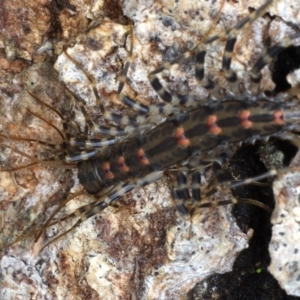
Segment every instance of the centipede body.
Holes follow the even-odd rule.
[[[148,92],[147,93],[145,92],[141,92],[139,93],[139,97],[144,98],[146,94],[147,96],[149,91],[150,95],[152,93],[150,89],[151,88],[148,88]],[[100,220],[98,224],[99,226],[100,224],[102,225],[104,224],[105,226],[105,221]],[[89,96],[85,95],[84,99],[90,99],[93,97],[87,97]],[[85,79],[81,78],[80,81],[84,82],[84,80]],[[159,208],[161,206],[163,202],[158,205]],[[162,216],[166,214],[163,214],[159,216],[162,218],[164,217]],[[84,65],[87,65],[88,63],[83,62]],[[177,88],[179,87],[175,85],[175,88]],[[146,101],[143,99],[141,99],[141,101]],[[209,222],[209,220],[207,220],[204,222]],[[176,76],[176,72],[174,76],[175,78]],[[160,209],[156,207],[155,209]],[[62,255],[61,257],[63,258],[64,256]],[[73,84],[75,85],[74,81]],[[169,234],[170,236],[172,235],[170,234]],[[126,255],[126,254],[127,253],[123,254]],[[117,238],[116,241],[117,243]],[[140,96],[141,94],[142,96]],[[207,218],[209,219],[209,217]],[[139,45],[138,46],[139,48]],[[192,78],[192,75],[191,76]],[[100,89],[101,91],[101,88]]]

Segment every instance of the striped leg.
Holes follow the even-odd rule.
[[[181,172],[177,175],[176,182],[177,180],[177,186],[176,188],[172,190],[172,195],[178,210],[181,214],[186,215],[188,214],[189,208],[189,203],[188,203],[191,197],[190,196],[187,184],[187,179],[185,173]]]
[[[108,196],[103,196],[104,192],[96,196],[98,199],[87,205],[85,205],[79,208],[71,214],[51,223],[54,214],[52,214],[45,224],[40,230],[36,237],[36,241],[47,228],[62,221],[77,217],[78,219],[73,226],[64,232],[53,239],[42,247],[41,251],[50,244],[73,230],[83,222],[88,219],[98,214],[102,211],[109,206],[113,206],[114,202],[127,193],[133,189],[141,187],[157,181],[162,178],[164,174],[162,171],[158,171],[149,174],[143,178],[134,183],[121,183],[113,187],[108,194]],[[57,213],[55,210],[55,214]]]
[[[163,101],[177,105],[183,105],[187,106],[191,104],[192,99],[184,96],[172,96],[162,85],[156,75],[165,69],[169,68],[174,64],[195,54],[196,61],[195,66],[195,75],[200,84],[213,96],[217,98],[221,97],[220,89],[215,82],[214,82],[205,75],[204,66],[206,51],[206,45],[207,45],[219,39],[227,39],[222,64],[222,69],[224,72],[225,77],[231,86],[233,92],[240,93],[239,84],[236,73],[231,68],[231,63],[232,55],[238,32],[241,29],[246,25],[250,24],[256,19],[263,14],[264,9],[272,3],[272,0],[268,0],[268,1],[251,14],[238,23],[235,27],[231,29],[228,33],[226,32],[207,38],[206,38],[211,30],[205,35],[203,42],[190,50],[179,56],[172,61],[164,64],[150,73],[148,76],[150,83],[153,88]],[[213,28],[219,18],[223,4],[223,2],[217,17],[212,27]]]
[[[257,94],[260,90],[260,84],[262,77],[261,72],[262,68],[272,61],[273,58],[286,48],[290,46],[292,43],[293,39],[300,37],[300,32],[285,38],[280,42],[270,48],[265,54],[261,56],[252,68],[251,72],[250,73],[251,87],[251,91],[255,94]]]
[[[266,7],[272,3],[272,0],[269,0],[249,16],[248,16],[241,21],[227,33],[226,32],[222,34],[214,36],[204,41],[203,45],[199,45],[197,54],[196,55],[196,78],[201,84],[213,97],[218,98],[223,97],[219,87],[212,80],[205,76],[204,67],[204,63],[206,52],[205,46],[213,42],[218,39],[227,39],[223,56],[222,63],[222,70],[226,79],[231,87],[231,91],[235,94],[238,94],[242,92],[240,89],[239,82],[237,75],[231,68],[231,64],[232,56],[238,33],[244,26],[248,26],[256,19],[262,15]]]
[[[104,119],[116,122],[124,126],[123,127],[116,126],[112,127],[108,127],[95,124],[91,119],[85,109],[85,104],[84,100],[79,97],[72,92],[68,88],[68,92],[71,94],[83,115],[85,119],[85,136],[87,140],[88,132],[90,131],[92,135],[99,133],[112,136],[122,136],[126,135],[130,132],[135,131],[137,126],[138,125],[145,122],[147,118],[149,109],[147,106],[138,104],[133,100],[128,97],[123,97],[124,102],[122,103],[139,111],[139,113],[145,114],[145,116],[140,115],[139,118],[131,118],[129,117],[107,112],[104,107],[99,94],[97,90],[96,85],[95,79],[91,75],[86,72],[82,66],[65,51],[65,54],[76,66],[79,69],[83,72],[90,83],[92,87],[93,92],[96,99],[96,102],[102,113]],[[120,82],[120,85],[124,86],[124,83]],[[128,127],[123,128],[126,125]]]
[[[228,178],[222,169],[222,167],[228,158],[228,153],[223,153],[220,157],[213,162],[212,168],[217,180],[217,182],[214,187],[204,194],[204,199],[214,194],[218,191],[231,190],[236,188],[242,186],[255,183],[258,181],[271,177],[277,174],[277,171],[273,170],[260,175],[249,178],[236,182],[227,179]],[[236,198],[232,195],[231,199],[219,201],[214,203],[210,202],[201,202],[195,203],[195,209],[201,208],[205,208],[215,207],[223,205],[244,203],[253,205],[258,206],[268,211],[272,211],[269,207],[262,203],[258,201],[252,199],[242,198]]]
[[[85,75],[91,86],[95,97],[96,98],[96,102],[102,113],[104,119],[118,123],[122,125],[122,127],[117,126],[111,127],[107,127],[98,125],[93,122],[88,115],[85,109],[85,102],[72,92],[73,91],[68,90],[75,100],[84,117],[86,122],[85,130],[85,134],[86,140],[88,135],[88,131],[90,131],[92,135],[97,133],[101,133],[106,135],[115,136],[122,136],[126,135],[131,132],[135,131],[138,125],[145,123],[149,116],[149,107],[143,104],[139,104],[135,101],[129,97],[124,95],[122,92],[127,78],[127,74],[131,63],[133,50],[133,27],[131,24],[130,29],[130,38],[131,36],[130,44],[129,57],[119,77],[119,85],[118,89],[119,99],[123,104],[131,108],[139,114],[138,118],[133,118],[119,115],[119,114],[107,112],[105,109],[100,96],[97,90],[95,78],[90,74],[73,58],[65,51],[63,52],[69,60]]]
[[[192,175],[192,183],[191,188],[192,196],[190,196],[190,194],[185,173],[181,172],[177,175],[177,187],[173,189],[172,190],[172,195],[178,210],[182,215],[187,215],[187,214],[192,212],[192,210],[194,203],[199,202],[201,199],[200,182],[201,184],[201,175],[199,171],[195,171]]]
[[[241,21],[234,27],[227,32],[212,37],[207,39],[201,44],[198,47],[196,55],[196,63],[195,67],[196,71],[196,78],[200,83],[213,97],[218,98],[222,97],[222,94],[217,84],[210,79],[205,75],[204,68],[204,64],[206,52],[205,46],[219,39],[227,39],[224,53],[222,61],[222,70],[224,73],[226,79],[231,86],[232,92],[239,95],[240,91],[238,86],[239,84],[238,79],[236,73],[230,68],[234,46],[236,42],[237,37],[239,30],[243,28],[245,25],[249,25],[256,19],[261,16],[264,10],[267,6],[271,4],[272,0],[269,0],[249,16],[248,16]]]
[[[225,200],[214,203],[208,202],[201,203],[196,207],[199,208],[207,208],[214,207],[231,204],[243,204],[241,203],[254,205],[262,208],[267,211],[272,212],[272,209],[268,206],[258,201],[252,199],[244,198],[236,198],[232,196],[232,198],[228,200]],[[272,170],[270,171],[260,175],[237,182],[232,183],[231,181],[224,181],[218,188],[213,190],[215,192],[218,190],[228,189],[232,189],[254,183],[263,179],[275,176],[278,172],[276,170]],[[211,194],[211,192],[208,193]]]
[[[121,140],[117,137],[112,137],[104,139],[80,138],[71,138],[70,136],[71,122],[67,119],[57,110],[40,99],[29,91],[27,93],[43,106],[45,106],[59,116],[63,124],[63,130],[61,130],[53,124],[48,121],[43,117],[27,109],[32,115],[46,123],[56,131],[61,137],[63,141],[61,144],[53,144],[39,140],[16,136],[0,134],[0,136],[6,140],[10,140],[30,142],[34,142],[49,148],[52,149],[52,155],[48,158],[38,159],[30,156],[25,153],[14,148],[8,145],[4,145],[8,148],[12,149],[14,152],[26,157],[32,161],[31,165],[26,165],[11,169],[8,171],[14,171],[38,164],[46,164],[50,165],[53,161],[60,162],[66,162],[67,164],[85,160],[95,156],[101,152],[99,148],[110,146]],[[86,121],[89,125],[91,122],[89,116]],[[82,105],[82,109],[84,110],[84,105]],[[71,147],[72,151],[68,148]],[[69,92],[73,94],[70,90]]]
[[[236,94],[242,93],[239,86],[239,81],[237,75],[231,68],[231,64],[232,56],[238,33],[245,25],[249,25],[255,20],[263,14],[265,9],[272,3],[272,0],[269,0],[255,11],[236,25],[236,26],[229,31],[226,44],[222,62],[222,69],[224,73],[225,77],[229,84],[233,93]]]
[[[178,63],[182,60],[194,56],[196,53],[196,68],[195,72],[196,74],[196,78],[200,80],[202,76],[200,73],[203,71],[204,76],[204,59],[206,51],[199,53],[200,44],[187,51],[173,60],[164,64],[148,74],[148,78],[150,83],[152,87],[163,101],[167,103],[171,103],[174,105],[189,106],[193,103],[193,99],[189,97],[179,95],[173,96],[163,87],[156,75],[166,69],[168,69],[173,65]],[[202,40],[206,40],[207,36],[209,36],[211,32],[215,27],[218,21],[224,5],[225,1],[223,0],[216,16],[210,28],[206,33],[202,39]],[[219,36],[216,36],[207,40],[209,44],[219,38]],[[211,82],[204,81],[203,85],[208,87]]]
[[[188,164],[181,168],[182,172],[177,175],[177,187],[172,191],[175,202],[178,209],[181,214],[185,215],[189,213],[193,214],[198,207],[214,207],[216,206],[230,204],[238,202],[238,200],[234,198],[231,200],[225,200],[217,203],[207,202],[201,202],[217,192],[226,189],[231,189],[231,185],[236,184],[230,181],[222,169],[228,160],[231,158],[234,153],[235,148],[233,148],[221,153],[212,152],[211,155],[204,160],[200,157],[195,157],[189,160]],[[211,168],[215,177],[210,181],[206,187],[206,192],[202,193],[200,188],[201,178],[201,173],[207,168]],[[187,172],[193,169],[191,186],[188,189],[187,179],[183,170]]]

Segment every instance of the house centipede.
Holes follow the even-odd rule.
[[[172,98],[171,94],[168,94],[168,92],[160,86],[158,81],[153,77],[152,77],[150,81],[152,82],[152,87],[153,85],[154,90],[156,90],[159,95],[161,95],[164,100],[171,96]],[[185,183],[185,181],[184,177],[182,177],[177,180],[179,184],[179,186],[183,187]],[[218,130],[221,128],[216,128],[216,122],[212,120],[212,130],[216,129]],[[181,189],[182,190],[177,193],[178,194],[182,197],[187,192],[186,190],[184,191]],[[111,116],[116,122],[116,120],[120,121],[116,115],[111,115]],[[186,138],[184,137],[183,139],[179,138],[183,144],[186,142]],[[184,207],[180,207],[181,203],[179,206],[182,212],[186,208]],[[157,72],[162,70],[162,69],[166,67],[167,66],[163,66],[163,67],[155,71],[157,71]],[[79,143],[82,141],[82,140],[79,139],[74,142]],[[281,116],[277,117],[276,115],[276,120],[282,119],[281,118]],[[182,132],[181,132],[177,134],[180,136],[183,136]],[[75,155],[74,153],[74,157],[70,155],[70,159],[74,159]],[[194,99],[190,98],[189,97],[189,101],[195,101]],[[154,71],[150,76],[150,77],[155,75]],[[187,100],[182,98],[179,100],[185,101]],[[178,203],[182,202],[182,199],[179,199]],[[234,186],[234,185],[229,186],[229,188],[235,187]],[[245,122],[249,121],[247,120],[249,119],[245,118]],[[125,191],[128,187],[125,186]],[[175,196],[179,196],[176,193],[175,194]],[[211,84],[211,81],[207,83]],[[82,154],[80,154],[81,156],[80,157],[82,158]],[[86,148],[87,144],[85,144]],[[180,105],[182,105],[181,102]],[[177,111],[174,112],[177,113]]]

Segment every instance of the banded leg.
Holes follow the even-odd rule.
[[[120,135],[120,136],[116,135],[115,137],[106,138],[102,139],[82,138],[70,138],[69,145],[78,149],[83,150],[79,152],[73,151],[72,154],[66,156],[66,160],[68,163],[72,162],[76,162],[86,160],[96,156],[101,153],[100,148],[111,146],[122,140],[124,136]],[[151,107],[152,111],[148,119],[148,123],[142,126],[134,127],[134,130],[145,131],[150,130],[153,126],[153,124],[159,124],[167,117],[165,116],[179,111],[181,109],[177,106],[165,105],[156,105]],[[118,121],[119,116],[115,117],[113,113],[112,115],[114,121]],[[106,133],[108,134],[111,129],[107,129]],[[126,130],[121,131],[125,134]],[[102,131],[104,128],[102,126]]]
[[[181,172],[177,175],[176,182],[177,180],[177,186],[176,188],[172,190],[172,195],[178,210],[181,214],[186,215],[188,214],[189,208],[188,202],[191,198],[189,192],[187,184],[187,179],[185,173]]]
[[[245,198],[236,198],[232,195],[231,199],[227,200],[224,200],[213,203],[211,202],[207,202],[201,203],[196,207],[199,208],[210,208],[224,205],[233,204],[249,204],[257,206],[269,212],[272,212],[272,209],[268,206],[256,200]],[[229,181],[225,181],[222,185],[224,189],[226,188],[231,190],[238,187],[243,186],[268,178],[275,176],[278,172],[276,170],[272,170],[270,171],[260,175],[237,182],[233,183]]]
[[[130,44],[129,57],[119,77],[119,83],[118,90],[119,98],[122,103],[136,112],[141,115],[149,115],[150,111],[148,106],[141,104],[138,103],[134,100],[122,93],[125,83],[127,79],[127,76],[130,65],[132,63],[133,49],[134,41],[133,28],[133,24],[131,24],[130,29]],[[140,120],[139,123],[141,123],[145,121]]]
[[[204,193],[202,200],[200,186],[201,175],[199,169],[192,174],[192,205],[191,214],[193,214],[197,208],[212,207],[223,205],[231,204],[235,202],[235,198],[231,200],[227,200],[216,202],[201,202],[210,196],[214,194],[221,189],[223,183],[232,182],[229,181],[222,168],[227,161],[231,158],[233,154],[233,150],[229,150],[226,152],[222,152],[218,157],[207,160],[207,163],[209,163],[215,177],[211,180],[206,188],[210,190]],[[211,186],[216,180],[217,182],[216,187],[211,188]],[[200,170],[204,168],[201,165]],[[209,164],[206,165],[209,166]]]
[[[204,41],[203,45],[199,45],[198,51],[196,55],[196,78],[201,84],[213,97],[218,98],[221,96],[220,89],[212,80],[205,76],[204,67],[204,62],[206,53],[205,46],[209,44],[218,39],[227,39],[223,56],[222,63],[222,69],[224,73],[226,79],[231,87],[231,91],[235,94],[241,93],[238,80],[237,75],[231,68],[231,64],[232,56],[238,33],[240,29],[247,25],[249,26],[252,22],[263,14],[265,8],[271,4],[273,0],[269,0],[249,16],[245,18],[241,21],[227,33],[225,32],[222,34],[214,36]]]
[[[84,117],[85,121],[85,137],[87,140],[88,132],[90,131],[92,135],[98,133],[113,136],[122,136],[126,135],[131,132],[136,130],[137,125],[146,121],[147,117],[141,116],[138,119],[126,116],[123,116],[113,113],[106,112],[106,111],[103,105],[100,101],[100,96],[96,88],[95,81],[92,76],[85,71],[66,51],[65,54],[77,66],[86,76],[93,88],[92,87],[96,100],[98,106],[99,106],[104,118],[104,119],[116,122],[123,125],[123,126],[127,125],[127,127],[125,128],[117,126],[113,127],[108,127],[100,125],[95,124],[91,119],[85,109],[85,104],[84,100],[79,97],[74,93],[71,90],[67,89],[74,99]],[[131,103],[132,105],[133,100],[132,101],[128,101],[125,103]],[[137,102],[134,106],[138,106]],[[129,98],[127,96],[127,101]],[[145,110],[148,111],[149,109]]]
[[[201,84],[210,94],[216,98],[219,98],[221,94],[220,89],[212,80],[205,76],[204,67],[204,63],[206,52],[205,46],[219,39],[227,39],[223,56],[222,63],[222,69],[224,73],[226,79],[231,86],[232,92],[236,94],[240,93],[238,78],[236,73],[231,69],[231,65],[232,55],[237,38],[238,33],[244,26],[248,26],[255,20],[262,15],[266,7],[268,7],[274,0],[270,0],[261,6],[254,12],[245,18],[241,21],[234,27],[227,32],[211,37],[204,41],[202,45],[199,45],[198,50],[196,54],[196,78]]]
[[[286,48],[290,46],[292,43],[293,39],[300,37],[300,32],[285,38],[280,42],[271,47],[264,55],[262,55],[254,65],[250,73],[251,87],[251,91],[256,94],[259,92],[260,84],[262,77],[261,72],[262,68],[272,61],[275,56],[277,55]]]
[[[239,86],[239,81],[236,72],[231,69],[231,64],[232,56],[238,33],[245,25],[249,25],[255,20],[262,15],[266,7],[268,7],[272,2],[272,0],[269,0],[255,11],[236,25],[236,26],[229,31],[226,44],[222,62],[222,69],[224,72],[225,77],[231,87],[232,92],[235,94],[241,93]]]
[[[106,208],[113,205],[118,199],[130,191],[135,188],[139,188],[149,184],[157,181],[162,178],[164,174],[163,171],[157,171],[149,174],[143,178],[134,183],[129,183],[127,182],[118,184],[118,185],[112,188],[108,196],[103,197],[103,192],[95,196],[100,198],[87,205],[85,205],[79,208],[71,214],[51,223],[52,218],[54,217],[54,212],[46,222],[47,225],[41,228],[36,239],[36,241],[47,228],[60,222],[65,221],[71,218],[77,217],[78,219],[69,229],[64,232],[53,239],[42,247],[41,251],[50,244],[73,230],[86,220],[98,214]],[[55,210],[55,214],[57,213]]]
[[[236,73],[230,68],[233,50],[239,30],[247,24],[251,24],[254,20],[261,16],[265,8],[271,4],[273,0],[269,0],[249,16],[245,18],[229,31],[229,33],[225,32],[208,38],[204,38],[202,43],[200,43],[190,50],[179,56],[170,62],[164,64],[160,67],[149,73],[148,77],[151,85],[162,100],[168,103],[173,103],[177,105],[186,105],[190,103],[186,97],[180,96],[172,96],[162,85],[156,75],[166,69],[177,63],[181,60],[189,57],[195,55],[196,59],[195,68],[195,75],[200,84],[214,97],[219,98],[220,96],[220,88],[210,79],[205,75],[204,66],[206,51],[206,45],[207,45],[219,39],[227,39],[225,50],[223,57],[222,68],[225,74],[227,81],[232,85],[234,90],[238,85]],[[223,4],[220,9],[214,25],[215,25],[219,18]],[[205,36],[207,37],[211,29]]]
[[[233,182],[229,180],[222,169],[222,167],[228,158],[228,153],[222,153],[218,159],[214,161],[212,165],[213,173],[215,174],[217,181],[215,187],[211,188],[208,192],[204,193],[204,199],[214,194],[218,191],[230,190],[253,183],[276,175],[278,171],[272,170],[263,174],[242,180],[237,182]],[[272,211],[268,206],[258,201],[252,199],[242,198],[236,198],[232,195],[231,199],[219,201],[214,203],[210,202],[201,202],[195,203],[195,209],[202,208],[210,208],[225,205],[232,204],[236,204],[243,203],[258,206],[268,211]],[[210,183],[208,186],[212,185]]]
[[[192,211],[193,206],[195,202],[199,202],[201,199],[201,192],[200,188],[201,180],[201,175],[199,171],[196,171],[192,173],[192,183],[191,188],[192,196],[190,196],[187,180],[185,173],[181,172],[177,175],[177,187],[173,189],[172,190],[172,195],[178,210],[182,215],[186,215]]]
[[[74,163],[79,161],[86,160],[90,158],[95,156],[100,153],[99,148],[110,146],[114,144],[120,140],[119,138],[93,139],[87,138],[71,138],[68,124],[68,120],[64,118],[61,113],[51,106],[44,102],[36,96],[29,91],[27,92],[38,102],[42,105],[47,107],[60,117],[62,121],[63,125],[63,132],[54,125],[41,116],[29,110],[28,110],[32,115],[46,123],[51,127],[62,137],[63,143],[59,144],[53,144],[38,140],[21,137],[13,136],[7,136],[0,134],[4,138],[18,141],[22,141],[35,142],[44,146],[46,146],[54,150],[60,151],[60,153],[53,155],[50,158],[41,160],[34,159],[32,156],[30,159],[35,162],[30,165],[35,165],[40,163],[44,163],[57,160],[60,161],[65,160],[66,163]],[[70,146],[73,148],[71,156],[66,149],[68,144]],[[74,149],[91,149],[93,150],[81,151],[79,152]],[[85,123],[91,124],[91,120],[88,116]],[[28,158],[30,156],[25,156],[25,152],[17,152]],[[71,91],[67,89],[72,96],[77,97]],[[23,166],[13,170],[18,170],[27,167]],[[83,110],[85,111],[83,102],[80,102]]]
[[[208,184],[206,188],[208,191],[204,193],[204,198],[206,198],[214,194],[223,187],[223,182],[228,182],[228,178],[222,169],[225,164],[232,156],[234,152],[232,150],[228,150],[227,152],[220,153],[217,157],[207,161],[207,162],[211,162],[211,166],[213,173],[214,177]],[[211,188],[211,187],[214,183],[215,185],[215,186]]]
[[[111,138],[104,139],[80,138],[76,138],[72,137],[74,138],[70,138],[69,144],[74,147],[76,147],[82,149],[89,149],[100,148],[114,145],[115,143],[119,141],[119,140],[116,136],[116,138],[111,137]]]
[[[77,96],[77,95],[67,88],[68,91],[76,101],[85,119],[85,136],[88,137],[88,131],[90,130],[92,134],[99,133],[112,136],[123,136],[131,132],[135,131],[137,126],[144,124],[149,117],[149,112],[150,110],[148,106],[142,104],[138,104],[137,102],[126,96],[123,96],[123,103],[131,108],[138,111],[139,115],[136,117],[123,116],[119,114],[108,112],[105,110],[105,114],[102,116],[107,120],[112,121],[122,125],[123,127],[116,126],[112,127],[109,127],[97,125],[92,121],[85,109],[85,104],[84,100]],[[97,93],[96,99],[101,97],[95,87],[93,88],[94,94]],[[87,72],[80,67],[82,71],[85,75]],[[101,111],[104,109],[103,104]],[[90,83],[93,84],[92,80]],[[91,77],[91,75],[87,78]],[[124,128],[124,126],[128,126]]]
[[[129,57],[123,69],[119,78],[120,84],[119,82],[118,92],[121,102],[137,111],[140,115],[134,118],[107,112],[104,107],[96,87],[96,82],[92,75],[91,75],[74,59],[65,51],[64,52],[68,59],[73,62],[76,67],[83,72],[92,87],[93,92],[97,103],[105,119],[121,124],[122,126],[107,127],[94,124],[85,109],[85,102],[72,92],[73,91],[68,90],[71,95],[75,100],[85,119],[85,125],[84,136],[79,138],[70,138],[70,146],[83,151],[72,151],[72,154],[66,156],[66,160],[68,163],[82,161],[95,157],[102,152],[98,149],[113,145],[123,139],[122,138],[130,133],[141,129],[140,123],[141,124],[145,123],[148,118],[149,109],[147,106],[137,103],[128,97],[123,95],[122,91],[125,83],[132,58],[133,46],[133,33],[132,26],[130,26],[130,44]],[[90,130],[92,134],[99,133],[112,136],[108,138],[98,139],[89,138],[88,133]],[[149,126],[148,124],[142,129],[146,130]]]
[[[129,57],[119,77],[119,85],[118,89],[119,99],[123,104],[131,108],[139,113],[139,116],[137,118],[133,118],[112,113],[106,111],[103,104],[100,96],[97,90],[95,78],[90,74],[73,58],[65,51],[63,52],[69,60],[84,74],[92,87],[93,93],[96,99],[96,104],[100,109],[104,118],[104,119],[116,122],[127,127],[108,127],[97,125],[91,120],[87,113],[85,109],[85,104],[84,100],[75,95],[72,91],[69,90],[70,93],[76,101],[85,119],[86,123],[85,130],[85,135],[87,139],[88,132],[90,129],[91,134],[100,133],[107,135],[116,136],[122,136],[126,135],[131,132],[135,131],[138,125],[145,123],[149,116],[149,107],[143,104],[139,104],[135,101],[129,97],[124,95],[122,91],[127,78],[127,74],[131,63],[133,50],[133,27],[131,24],[130,29],[130,44]]]
[[[173,96],[163,87],[156,75],[166,69],[168,69],[173,65],[178,63],[182,60],[194,56],[198,51],[198,43],[196,46],[180,55],[171,61],[164,64],[148,74],[148,77],[150,84],[157,94],[163,101],[167,103],[171,103],[174,105],[188,106],[191,105],[191,99],[184,96],[179,95]],[[207,36],[209,36],[211,32],[215,27],[220,17],[225,1],[223,0],[221,4],[217,14],[209,30],[205,34],[202,40],[206,40]],[[197,74],[197,68],[196,71]]]
[[[46,103],[45,103],[40,99],[33,94],[28,91],[28,92],[34,99],[54,112],[59,116],[63,123],[63,132],[62,132],[54,125],[49,122],[41,116],[38,115],[30,111],[31,114],[45,122],[56,130],[61,137],[63,141],[63,143],[55,147],[58,149],[62,149],[64,153],[60,153],[58,157],[56,156],[51,159],[54,160],[58,158],[62,160],[66,158],[64,157],[68,157],[67,153],[68,153],[67,149],[67,145],[69,145],[73,147],[76,146],[77,148],[77,145],[70,143],[71,139],[70,137],[70,133],[68,124],[68,120],[63,117],[61,113],[54,108]],[[68,160],[64,160],[68,163],[72,163],[74,161]],[[41,141],[36,141],[41,144],[45,144],[45,143]]]

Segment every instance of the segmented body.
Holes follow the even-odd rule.
[[[209,97],[204,99],[194,98],[192,104],[185,105],[183,97],[178,97],[183,103],[178,102],[164,90],[155,82],[155,78],[150,78],[154,89],[167,102],[174,102],[169,105],[175,109],[169,113],[161,113],[161,119],[167,119],[161,122],[155,121],[149,126],[139,128],[140,124],[132,123],[135,130],[131,133],[125,133],[122,138],[111,145],[107,143],[107,148],[102,146],[98,148],[97,143],[81,132],[77,135],[73,145],[73,140],[66,137],[64,141],[67,147],[62,143],[57,160],[63,158],[63,163],[66,167],[78,165],[78,172],[81,183],[88,192],[95,195],[95,202],[90,205],[84,206],[68,217],[79,216],[79,221],[76,225],[88,218],[94,216],[108,206],[113,204],[130,190],[136,187],[147,184],[147,175],[166,170],[175,165],[178,170],[177,187],[179,201],[177,203],[178,209],[191,198],[186,188],[185,175],[189,173],[193,174],[192,196],[194,200],[200,200],[199,189],[199,178],[197,178],[197,168],[201,169],[209,163],[218,162],[223,153],[228,160],[231,154],[240,144],[266,138],[270,136],[278,136],[284,138],[286,132],[298,126],[299,114],[295,114],[299,109],[276,99],[269,98],[265,96],[254,96],[258,93],[244,93],[240,91],[234,91],[231,96],[219,95],[220,101]],[[112,227],[110,243],[120,244],[119,253],[124,253],[122,257],[130,257],[132,246],[126,248],[126,243],[117,236],[113,236],[115,231]],[[212,84],[198,72],[199,85],[203,85],[213,94]],[[106,221],[101,222],[98,217],[95,221],[104,232],[108,226]],[[147,124],[147,117],[151,118],[155,112],[145,111],[146,119],[143,124]],[[210,221],[206,219],[196,227],[209,226]],[[144,241],[142,233],[132,242],[133,246],[139,240]],[[139,272],[139,256],[134,262],[136,266],[134,272]],[[159,215],[160,219],[168,218],[166,210]],[[169,275],[162,272],[157,280],[164,279]],[[150,241],[156,249],[155,241],[160,239],[156,236]],[[153,265],[158,266],[163,261],[158,259]],[[86,255],[95,256],[83,247]],[[49,226],[48,222],[41,229],[41,233]],[[205,261],[208,261],[209,248],[205,254]],[[196,63],[198,69],[201,58],[197,58]],[[130,240],[128,232],[121,232]],[[67,162],[65,162],[66,148],[68,152]],[[151,182],[159,179],[150,176]],[[113,251],[106,251],[115,258]],[[150,245],[146,239],[145,248]],[[27,238],[23,234],[19,240]],[[65,220],[58,216],[57,221]],[[36,231],[32,231],[31,235],[36,235]],[[143,260],[150,259],[142,255]],[[84,135],[83,140],[77,137]],[[216,165],[222,166],[222,161]],[[75,257],[70,250],[70,256]],[[229,80],[235,76],[228,76]],[[190,256],[194,254],[189,250]],[[105,236],[105,231],[101,237]],[[199,240],[203,238],[201,234]]]
[[[222,163],[231,156],[238,143],[252,142],[258,139],[264,139],[274,135],[281,135],[297,127],[298,114],[277,100],[268,99],[264,96],[255,96],[260,93],[261,70],[273,57],[291,44],[293,39],[299,37],[299,33],[286,38],[270,49],[267,54],[261,56],[254,65],[249,75],[251,82],[251,92],[241,85],[236,73],[231,67],[232,54],[239,30],[256,19],[272,1],[268,1],[256,11],[225,33],[209,37],[190,51],[153,71],[149,75],[150,84],[157,93],[167,105],[153,107],[141,106],[128,97],[121,93],[126,79],[129,63],[127,63],[123,71],[119,88],[120,100],[126,105],[133,108],[144,115],[139,121],[110,114],[111,119],[129,127],[125,129],[111,129],[90,124],[92,131],[97,127],[96,131],[114,136],[130,133],[129,138],[120,142],[109,140],[115,145],[104,151],[85,151],[81,154],[67,156],[67,161],[79,161],[79,180],[88,192],[101,198],[110,186],[113,190],[98,205],[86,207],[86,215],[92,215],[102,210],[122,195],[135,187],[142,186],[155,181],[162,177],[162,171],[178,164],[177,187],[174,192],[179,210],[184,211],[184,202],[200,200],[200,171],[205,163],[212,161],[214,170],[220,182],[225,180],[221,168]],[[204,106],[198,96],[190,95],[171,95],[160,83],[156,74],[194,53],[196,58],[195,75],[197,79],[212,95]],[[204,67],[204,61],[206,53],[205,45],[223,37],[227,39],[222,64],[222,70],[231,90],[235,95],[229,93],[225,96],[218,85],[205,74]],[[194,186],[191,197],[186,185],[186,171],[193,169],[192,173]],[[160,115],[162,119],[167,119],[157,126],[151,119],[154,114]],[[86,148],[94,144],[87,139],[85,143]],[[293,135],[287,134],[286,138],[297,140]],[[78,145],[82,142],[74,140],[74,145]],[[95,88],[93,88],[96,98],[99,98]],[[288,110],[284,115],[283,109]],[[274,174],[273,171],[265,176]],[[235,186],[229,183],[228,187]],[[100,106],[104,114],[104,108]]]
[[[293,39],[300,37],[299,33],[286,38],[275,45],[265,54],[260,57],[249,72],[251,86],[246,89],[231,66],[232,53],[240,30],[255,21],[273,1],[270,0],[229,30],[213,36],[208,36],[191,50],[154,70],[148,75],[151,86],[165,103],[150,106],[142,105],[123,93],[133,49],[133,30],[129,33],[131,37],[129,60],[125,65],[119,79],[120,83],[118,90],[119,100],[139,114],[138,118],[126,117],[106,111],[97,90],[94,78],[85,71],[83,67],[65,51],[65,55],[69,61],[83,72],[90,83],[95,97],[104,118],[121,124],[121,126],[107,127],[94,123],[85,110],[84,101],[69,90],[68,91],[75,100],[85,119],[85,132],[78,131],[69,120],[51,108],[63,120],[63,131],[56,129],[64,140],[57,148],[57,153],[51,159],[33,160],[33,165],[54,160],[59,161],[67,167],[78,166],[78,178],[85,191],[95,196],[96,200],[62,219],[80,216],[72,228],[111,205],[128,191],[156,181],[163,177],[163,172],[173,166],[177,168],[177,182],[173,188],[173,194],[179,211],[183,213],[194,211],[194,207],[205,207],[211,205],[200,202],[218,189],[213,188],[202,197],[200,186],[201,174],[206,165],[211,165],[219,185],[230,189],[238,185],[226,179],[222,170],[223,163],[229,159],[240,144],[276,136],[283,137],[297,142],[297,137],[287,132],[298,127],[298,119],[300,114],[297,107],[284,103],[284,98],[278,100],[260,94],[261,70],[271,59],[292,43]],[[184,59],[195,55],[195,76],[198,81],[211,95],[205,100],[196,95],[173,95],[160,83],[157,74]],[[222,71],[229,85],[225,89],[209,78],[204,69],[204,65],[207,45],[219,39],[227,39],[222,62]],[[54,212],[38,233],[36,241],[50,224],[56,213],[66,204],[64,200]],[[187,188],[187,175],[192,175],[192,189]],[[255,179],[272,176],[277,172],[272,171]],[[242,201],[234,198],[219,204],[224,204]],[[112,136],[105,139],[93,138],[100,134]],[[40,144],[54,148],[54,145],[36,140]],[[32,97],[41,102],[33,93],[29,92]],[[42,117],[34,114],[37,117],[45,121]],[[23,140],[18,136],[15,140]],[[71,138],[73,132],[78,132]],[[19,151],[20,155],[27,155]]]
[[[148,132],[126,140],[117,146],[113,146],[96,158],[78,163],[78,174],[80,182],[90,194],[96,194],[102,191],[104,187],[112,186],[120,182],[136,178],[141,178],[152,172],[164,170],[181,163],[193,157],[199,157],[199,161],[204,162],[209,158],[207,153],[217,149],[219,153],[229,148],[235,147],[241,142],[247,142],[279,134],[290,129],[284,118],[284,108],[288,106],[282,102],[274,101],[262,98],[254,99],[248,98],[218,101],[183,112],[177,114]]]

